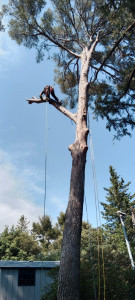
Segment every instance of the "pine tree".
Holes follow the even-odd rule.
[[[26,220],[28,219],[23,215],[22,215],[17,223],[17,228],[21,230],[23,232],[27,232],[28,230],[28,224],[31,222]]]
[[[56,240],[59,234],[59,231],[57,227],[52,225],[52,222],[50,216],[46,215],[47,216],[39,217],[39,222],[33,222],[32,227],[32,233],[36,234],[37,237],[42,245],[43,248],[47,250],[49,246],[52,242],[52,241]]]
[[[9,34],[19,45],[23,45],[29,48],[36,47],[38,51],[37,60],[43,59],[45,51],[53,48],[58,50],[53,53],[53,57],[57,65],[57,72],[56,80],[67,97],[66,101],[70,108],[78,106],[76,113],[72,113],[70,110],[56,104],[55,108],[72,120],[76,125],[76,135],[75,142],[69,146],[72,157],[72,165],[70,186],[68,206],[66,211],[65,226],[62,245],[60,271],[59,275],[58,296],[58,300],[79,299],[80,273],[80,248],[83,204],[84,198],[84,187],[86,156],[88,147],[87,142],[88,130],[87,123],[88,105],[94,111],[97,117],[100,116],[107,119],[107,129],[114,128],[118,137],[129,134],[129,126],[132,130],[135,126],[134,113],[135,108],[134,104],[135,96],[135,79],[134,45],[135,31],[134,33],[135,24],[135,4],[125,0],[121,1],[95,0],[50,0],[51,7],[45,7],[49,3],[44,0],[9,0],[7,5],[3,6],[3,12],[8,15],[9,29]]]
[[[0,235],[0,259],[3,260],[38,260],[38,257],[41,251],[41,247],[40,247],[38,242],[35,238],[35,236],[30,234],[29,230],[27,230],[25,225],[25,227],[20,226],[20,221],[24,217],[22,221],[26,220],[26,224],[28,223],[26,218],[23,216],[22,215],[20,219],[19,222],[18,220],[19,225],[15,226],[13,225],[10,229],[6,226],[4,230]]]
[[[132,252],[134,258],[135,256],[135,250],[134,230],[132,220],[131,211],[131,207],[135,206],[135,194],[131,195],[129,191],[129,187],[130,183],[125,184],[124,179],[117,175],[117,173],[114,168],[110,165],[110,178],[111,186],[108,188],[104,188],[107,193],[106,198],[106,202],[101,202],[104,210],[102,211],[103,217],[106,221],[103,234],[104,236],[104,250],[105,264],[106,286],[106,293],[107,299],[122,299],[120,300],[134,299],[135,288],[134,287],[134,273],[131,268],[130,260],[128,254],[123,231],[119,217],[116,211],[120,211],[126,213],[126,217],[124,221],[126,229]]]
[[[133,234],[133,225],[132,221],[131,208],[135,206],[135,202],[134,197],[135,199],[135,194],[131,195],[129,191],[129,187],[130,183],[125,184],[124,179],[117,175],[117,173],[114,168],[110,165],[110,179],[111,185],[109,188],[105,188],[103,189],[107,192],[106,199],[106,203],[101,202],[102,205],[104,210],[102,213],[103,217],[106,221],[106,223],[105,227],[112,232],[112,233],[116,231],[120,223],[119,217],[116,211],[120,211],[126,213],[126,218],[125,223],[130,237],[132,231]],[[132,237],[133,239],[133,235],[132,233]]]

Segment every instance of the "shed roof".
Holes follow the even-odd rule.
[[[56,267],[60,265],[60,262],[58,261],[0,261],[0,268],[34,268],[41,269],[39,268],[47,269]]]

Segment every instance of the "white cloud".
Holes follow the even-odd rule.
[[[28,163],[31,152],[34,148],[34,144],[31,151],[30,145],[26,147],[23,144],[23,148],[18,146],[14,147],[14,153],[13,148],[10,154],[0,149],[0,234],[6,225],[10,227],[17,224],[17,222],[22,215],[26,216],[30,223],[38,221],[38,217],[43,215],[44,209],[44,170],[39,170],[33,167],[34,166],[30,167]],[[66,207],[66,202],[64,198],[57,196],[50,196],[49,199],[47,197],[46,209],[46,213],[50,215],[53,221],[56,222],[56,219],[60,212],[61,211],[65,211]],[[24,149],[27,149],[27,153],[25,153]]]
[[[8,154],[0,150],[0,233],[4,229],[5,225],[9,225],[16,224],[21,215],[24,215],[32,222],[38,219],[38,216],[43,214],[43,209],[34,202],[31,193],[31,187],[34,191],[34,188],[38,194],[43,193],[42,189],[33,183],[29,190],[28,180],[30,180],[29,176],[27,178],[23,176],[23,172],[20,174],[18,174],[18,171],[15,165],[13,165]],[[30,172],[26,171],[30,174]]]

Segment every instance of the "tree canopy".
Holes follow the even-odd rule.
[[[62,92],[67,95],[65,102],[69,104],[71,108],[76,105],[78,94],[78,85],[80,77],[80,61],[82,53],[88,49],[91,49],[92,56],[89,65],[89,105],[97,117],[106,118],[107,122],[106,126],[110,131],[113,127],[116,131],[116,136],[119,137],[130,133],[129,126],[133,129],[135,125],[134,115],[135,109],[135,59],[135,45],[135,5],[133,1],[121,0],[117,1],[99,0],[76,0],[72,1],[68,0],[50,0],[49,3],[43,0],[23,0],[9,0],[8,4],[3,6],[3,12],[8,15],[9,25],[9,34],[19,45],[22,44],[28,48],[37,47],[37,62],[44,58],[45,52],[51,49],[50,54],[56,62],[56,82],[60,85]]]

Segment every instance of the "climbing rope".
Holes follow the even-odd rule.
[[[47,151],[48,135],[48,124],[47,109],[47,102],[46,104],[46,115],[45,130],[45,153],[44,168],[45,166],[44,171],[44,217],[45,219],[45,214],[46,198],[46,189],[47,191],[46,187],[47,175],[46,177],[47,169]]]
[[[96,178],[94,159],[93,145],[92,140],[91,131],[90,127],[89,114],[88,115],[88,125],[89,131],[90,145],[90,149],[92,165],[92,171],[94,186],[94,194],[96,213],[97,230],[97,237],[98,253],[98,300],[100,300],[100,272],[101,274],[100,265],[100,247],[99,234],[99,230],[98,213],[98,206],[97,201],[98,203],[97,196],[97,191]]]
[[[95,202],[96,212],[97,230],[97,234],[98,252],[98,275],[99,279],[98,286],[98,300],[100,300],[100,291],[101,287],[100,278],[101,274],[100,265],[100,238],[101,240],[101,244],[102,262],[103,280],[104,292],[104,300],[105,300],[105,274],[104,259],[103,242],[103,236],[102,232],[99,228],[99,223],[101,228],[101,219],[100,215],[101,215],[99,202],[98,193],[97,183],[96,174],[95,164],[94,155],[93,145],[92,136],[90,125],[89,114],[88,115],[88,127],[89,131],[90,147],[91,156],[92,166],[92,172],[94,184],[94,188]]]
[[[44,218],[45,216],[45,212],[46,198],[46,176],[47,162],[47,153],[45,153],[45,184],[44,182],[45,187],[44,198]]]
[[[92,272],[93,286],[95,300],[97,300],[96,290],[95,279],[95,273],[93,261],[92,249],[91,244],[91,232],[90,232],[91,230],[89,222],[88,211],[87,206],[86,197],[84,197],[85,201],[86,212],[88,227],[88,231],[89,243],[90,255],[90,259],[92,268]]]
[[[43,209],[43,214],[44,220],[45,222],[46,208],[46,203],[47,187],[47,152],[48,136],[48,122],[47,105],[47,101],[45,105],[46,106],[45,113],[45,120],[46,118],[45,123],[45,145],[44,162],[44,192]],[[40,271],[40,291],[43,291],[44,286],[44,282],[43,277],[44,279],[43,271],[44,273],[43,260],[43,256],[41,260],[42,264],[42,267]]]

